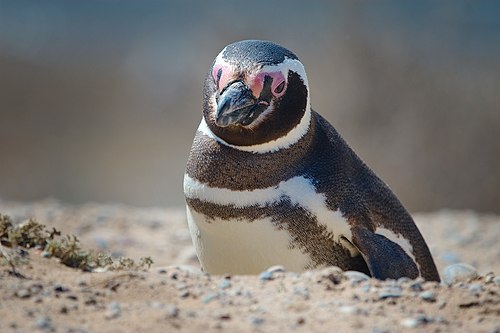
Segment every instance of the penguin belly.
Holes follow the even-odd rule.
[[[187,200],[187,219],[192,239],[202,266],[205,271],[212,274],[257,274],[274,265],[283,265],[287,270],[299,272],[309,269],[330,265],[346,266],[352,257],[359,255],[357,249],[348,241],[351,237],[349,224],[340,212],[327,209],[325,196],[317,192],[309,179],[299,176],[280,182],[277,186],[249,191],[235,191],[219,188],[213,188],[185,175],[184,188]]]
[[[285,230],[279,230],[273,223],[271,218],[267,218],[250,221],[239,219],[224,220],[217,218],[208,220],[204,214],[195,211],[187,205],[187,217],[190,233],[200,262],[204,271],[211,274],[257,274],[274,265],[282,265],[289,271],[302,271],[310,262],[309,256],[303,253],[297,248],[291,248],[290,243],[291,235]]]

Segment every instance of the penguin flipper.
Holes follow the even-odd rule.
[[[381,235],[375,233],[364,227],[354,227],[352,230],[352,236],[353,244],[357,247],[366,263],[370,272],[372,277],[383,280],[388,279],[396,279],[403,277],[415,278],[419,276],[419,272],[416,264],[408,254],[396,243]]]

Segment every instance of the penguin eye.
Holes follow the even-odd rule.
[[[214,68],[213,73],[212,71],[212,76],[217,86],[219,86],[219,83],[222,76],[222,72],[223,72],[221,67],[219,68]]]
[[[278,95],[282,93],[284,89],[285,85],[285,81],[283,81],[277,85],[274,90],[274,93]]]

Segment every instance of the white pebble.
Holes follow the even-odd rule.
[[[460,282],[466,282],[473,279],[477,278],[478,276],[477,270],[472,266],[468,264],[462,263],[457,263],[459,264],[454,264],[446,267],[442,275],[443,283],[447,285],[451,285]]]

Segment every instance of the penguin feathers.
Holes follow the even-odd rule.
[[[205,81],[203,101],[203,117],[195,137],[187,164],[184,182],[189,227],[197,253],[203,268],[209,273],[256,274],[270,266],[280,264],[291,270],[297,271],[331,265],[347,270],[357,270],[380,279],[421,276],[426,279],[439,281],[439,276],[427,246],[409,214],[389,188],[358,157],[330,124],[317,113],[311,110],[309,89],[304,67],[293,53],[278,45],[265,41],[243,41],[230,44],[217,56]]]

